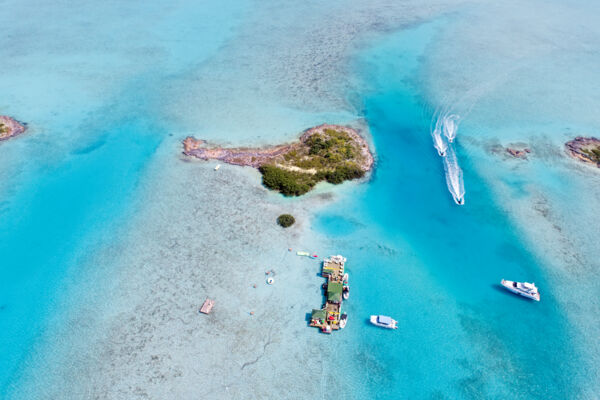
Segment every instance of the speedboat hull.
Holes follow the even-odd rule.
[[[462,196],[458,197],[453,194],[453,196],[452,194],[454,200],[457,205],[464,205],[464,197]]]
[[[502,279],[501,284],[504,288],[514,293],[532,300],[539,301],[540,301],[540,296],[539,292],[530,293],[525,291],[521,290],[518,285],[518,282],[506,280]]]

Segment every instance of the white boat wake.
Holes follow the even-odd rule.
[[[439,117],[437,111],[431,121],[430,129],[430,133],[432,137],[434,146],[438,152],[441,157],[445,157],[448,146],[446,142],[443,137],[443,120]],[[432,123],[435,119],[435,124]]]
[[[464,205],[464,197],[465,193],[462,170],[459,165],[453,148],[449,147],[447,154],[443,161],[444,165],[447,186],[455,202],[459,205]]]
[[[445,115],[442,119],[443,132],[446,137],[451,144],[456,137],[457,132],[458,128],[458,125],[460,118],[457,114],[451,114],[449,115]]]
[[[438,152],[439,155],[443,157],[447,154],[446,153],[448,147],[442,136],[441,127],[437,126],[436,127],[431,133],[433,138],[434,144],[434,146]]]

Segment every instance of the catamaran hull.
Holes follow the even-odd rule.
[[[533,294],[529,294],[521,291],[517,289],[513,286],[514,281],[502,280],[501,283],[502,286],[513,293],[517,294],[532,300],[539,301],[540,301],[540,297],[539,293]]]

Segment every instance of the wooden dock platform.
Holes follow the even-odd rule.
[[[344,268],[346,260],[344,257],[337,255],[324,260],[322,268],[322,276],[327,278],[327,282],[325,292],[326,302],[322,309],[313,309],[311,316],[310,326],[319,328],[324,333],[332,333],[332,331],[340,329],[341,308],[342,300]]]

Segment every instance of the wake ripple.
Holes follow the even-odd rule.
[[[453,147],[449,147],[446,157],[444,159],[444,166],[447,186],[455,202],[459,205],[464,205],[464,197],[465,193],[463,177],[463,172],[458,163]]]
[[[446,181],[448,189],[457,205],[463,205],[465,192],[462,169],[460,167],[453,147],[453,143],[457,134],[460,118],[457,114],[453,114],[446,110],[436,110],[432,119],[430,130],[434,146],[443,159]]]

